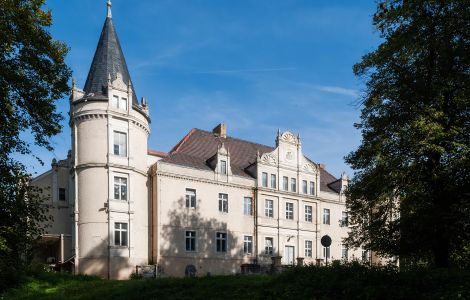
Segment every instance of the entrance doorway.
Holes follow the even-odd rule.
[[[284,263],[288,265],[294,265],[294,246],[285,246],[284,259]]]

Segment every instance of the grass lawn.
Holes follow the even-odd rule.
[[[74,276],[63,274],[43,273],[27,278],[18,288],[10,289],[0,296],[0,299],[172,299],[243,299],[247,300],[260,299],[470,299],[470,271],[456,270],[415,270],[397,273],[394,269],[370,268],[359,266],[335,266],[333,267],[313,267],[295,268],[277,276],[258,275],[236,276],[219,276],[196,278],[168,278],[119,281],[110,281],[88,276]]]

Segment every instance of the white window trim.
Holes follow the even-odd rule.
[[[112,233],[113,242],[112,243],[112,247],[117,248],[129,248],[130,246],[130,228],[129,221],[127,220],[117,220],[113,222]],[[116,229],[115,227],[117,223],[122,224],[126,224],[127,226],[126,232],[127,238],[127,245],[117,245],[115,243],[115,239],[116,231],[123,232],[123,230],[121,229]],[[120,238],[121,244],[122,244],[122,234]]]
[[[228,241],[228,233],[225,231],[216,231],[215,236],[215,252],[219,254],[225,254],[229,252]],[[217,245],[219,240],[223,240],[224,239],[219,239],[217,235],[220,234],[218,233],[225,234],[225,251],[218,251],[217,249]]]

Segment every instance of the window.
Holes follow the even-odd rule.
[[[59,188],[59,200],[61,201],[65,201],[66,199],[66,189],[64,188]]]
[[[243,253],[245,255],[251,255],[252,253],[252,245],[253,241],[252,236],[244,236]]]
[[[344,211],[342,212],[341,227],[347,227],[348,225],[348,213]]]
[[[196,251],[196,232],[194,231],[187,231],[185,232],[185,236],[186,248],[185,246],[186,251]]]
[[[219,193],[219,211],[222,212],[228,213],[228,194]]]
[[[290,202],[286,202],[286,219],[293,220],[294,210],[294,204]]]
[[[303,194],[307,194],[308,192],[307,182],[308,181],[304,180],[302,182],[302,190]]]
[[[342,259],[347,260],[348,258],[348,249],[346,245],[344,244],[342,244]]]
[[[128,224],[126,223],[115,223],[114,236],[114,245],[117,246],[127,246],[128,244]]]
[[[252,198],[250,197],[244,197],[244,214],[247,215],[252,215]]]
[[[273,255],[273,238],[265,238],[265,254],[268,255]]]
[[[127,199],[127,178],[121,177],[114,177],[114,200],[122,200],[126,201]]]
[[[263,187],[267,187],[268,185],[268,179],[267,174],[266,172],[262,172],[262,185]]]
[[[330,247],[323,247],[323,257],[326,258],[330,258]]]
[[[312,181],[310,181],[310,195],[315,195],[315,183]]]
[[[312,257],[312,241],[308,240],[306,240],[305,243],[305,257]]]
[[[216,251],[219,252],[226,252],[227,250],[227,233],[223,232],[217,232],[216,235]]]
[[[276,176],[275,174],[271,174],[271,188],[276,189]]]
[[[221,160],[220,172],[222,175],[226,175],[227,173],[227,162],[225,160]]]
[[[127,156],[127,137],[126,133],[115,131],[114,132],[114,140],[113,151],[114,155],[125,156]]]
[[[284,176],[283,179],[283,189],[284,191],[288,191],[288,177]]]
[[[115,108],[124,109],[122,110],[127,110],[127,99],[122,97],[122,98],[118,99],[120,98],[116,95],[113,95],[112,104],[113,107]]]
[[[330,209],[324,209],[323,212],[323,224],[331,225],[330,224]]]
[[[186,189],[185,202],[187,208],[196,208],[196,190],[192,189]]]
[[[369,262],[370,257],[369,256],[369,251],[367,250],[362,250],[362,261],[365,262]]]
[[[308,222],[312,222],[312,207],[313,206],[307,205],[305,207],[305,221]]]
[[[271,218],[273,218],[273,200],[270,200],[266,199],[265,202],[265,216]]]
[[[292,192],[296,192],[296,180],[295,178],[291,178],[291,190]]]

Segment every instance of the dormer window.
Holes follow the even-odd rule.
[[[220,172],[222,175],[226,175],[227,173],[227,161],[223,160],[219,161],[221,162],[220,168]]]
[[[112,103],[112,107],[115,108],[121,109],[123,110],[127,110],[127,98],[116,96],[118,95],[113,95]]]

